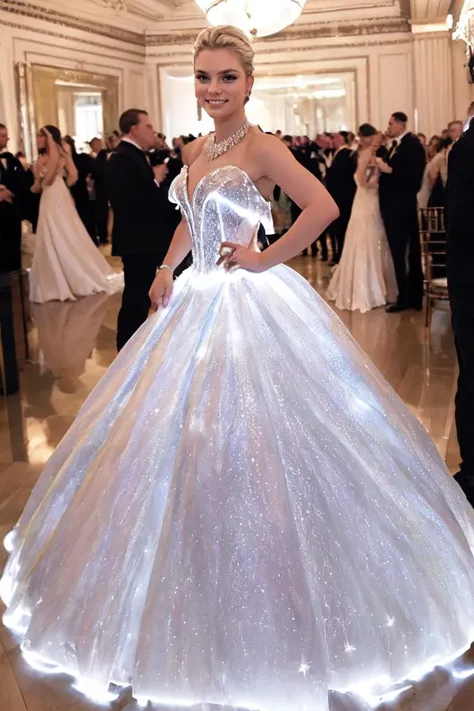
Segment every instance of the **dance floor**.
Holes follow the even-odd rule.
[[[20,395],[0,399],[0,539],[4,536],[14,525],[43,466],[73,421],[82,403],[115,357],[115,328],[120,296],[97,295],[71,303],[51,303],[32,307],[31,341],[31,361],[22,369]],[[458,462],[453,403],[456,380],[456,360],[447,310],[435,311],[429,339],[423,324],[423,314],[414,311],[388,316],[382,308],[363,315],[356,313],[338,313],[351,333],[429,432],[453,473]],[[0,711],[97,711],[105,708],[111,711],[137,711],[136,703],[126,694],[111,705],[96,705],[72,690],[69,677],[60,675],[47,678],[27,666],[13,636],[0,625]],[[465,678],[453,692],[452,680],[441,670],[389,705],[378,708],[386,711],[474,711],[474,681]],[[299,257],[291,265],[307,278],[320,293],[324,294],[329,274],[328,266],[310,257]],[[7,554],[0,552],[0,568]]]

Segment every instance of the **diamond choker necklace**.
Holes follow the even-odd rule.
[[[215,133],[210,134],[205,146],[205,150],[210,161],[214,160],[230,150],[243,140],[251,127],[252,126],[247,120],[235,133],[222,141],[216,144]]]

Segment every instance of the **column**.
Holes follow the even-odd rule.
[[[418,121],[417,131],[423,132],[429,137],[434,134],[439,134],[446,125],[452,120],[457,118],[454,105],[452,58],[451,49],[453,44],[449,32],[436,32],[425,34],[414,34],[414,62],[415,88],[414,105],[417,111]]]
[[[454,95],[455,117],[463,121],[467,114],[467,108],[474,99],[474,85],[468,82],[467,55],[467,46],[464,41],[458,40],[452,42],[452,62]]]
[[[19,149],[20,143],[18,116],[18,104],[15,87],[14,60],[12,43],[8,28],[2,27],[0,22],[0,123],[4,123],[8,128],[10,137],[9,150],[15,153]]]

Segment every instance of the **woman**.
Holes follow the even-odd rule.
[[[433,207],[444,207],[445,197],[445,188],[447,180],[447,153],[449,146],[452,142],[451,139],[443,139],[438,136],[433,136],[428,147],[428,160],[425,170],[422,185],[418,197],[418,205],[420,208]]]
[[[448,151],[452,143],[451,138],[445,139],[435,135],[430,141],[428,153],[428,162],[425,168],[422,185],[417,197],[419,208],[437,208],[444,211],[446,186],[447,180]],[[430,220],[431,224],[427,224],[427,216],[422,214],[422,229],[429,229],[430,241],[429,250],[431,254],[431,278],[441,279],[446,277],[446,234],[434,213]],[[438,224],[439,231],[435,231]]]
[[[396,300],[397,290],[394,268],[380,211],[378,189],[380,172],[376,165],[376,157],[383,143],[383,135],[369,124],[363,124],[359,130],[360,141],[355,178],[357,189],[347,230],[342,258],[333,275],[326,294],[328,300],[335,301],[337,308],[344,310],[358,310],[362,313]]]
[[[81,410],[76,421],[51,458],[8,544],[12,552],[0,586],[7,605],[6,622],[22,632],[28,660],[66,668],[96,693],[107,689],[109,682],[130,686],[143,705],[149,699],[162,710],[208,703],[209,707],[289,711],[334,709],[336,690],[369,695],[389,691],[416,668],[456,653],[470,641],[474,611],[474,515],[459,487],[453,482],[428,435],[364,355],[332,311],[304,279],[281,263],[296,255],[338,215],[335,205],[319,181],[304,169],[276,137],[265,135],[247,122],[244,108],[253,86],[253,49],[245,35],[231,26],[204,29],[195,44],[195,89],[199,104],[215,121],[215,133],[195,141],[184,153],[185,166],[170,191],[184,216],[149,294],[157,314],[128,342]],[[269,198],[276,182],[303,211],[289,231],[262,253],[254,247],[258,224],[270,220]],[[193,266],[173,283],[173,271],[193,249]],[[367,709],[367,704],[345,694],[337,709]]]
[[[90,182],[94,178],[96,162],[94,158],[84,153],[78,153],[76,147],[74,139],[67,134],[64,138],[64,143],[69,147],[74,164],[78,174],[78,178],[74,185],[70,186],[70,190],[73,197],[78,214],[82,222],[94,244],[98,246],[99,242],[97,237],[93,202],[91,201],[89,188]],[[69,149],[64,145],[66,151]]]
[[[105,259],[95,247],[81,221],[68,188],[77,183],[78,175],[68,145],[62,142],[59,130],[53,126],[46,126],[38,133],[38,147],[40,154],[35,167],[35,182],[31,190],[37,193],[41,192],[40,210],[36,235],[36,243],[30,276],[30,297],[33,302],[40,303],[54,300],[65,301],[100,292],[111,293],[123,287],[123,274],[115,274]]]

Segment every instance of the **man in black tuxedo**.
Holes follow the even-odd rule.
[[[9,272],[21,269],[21,236],[22,202],[24,202],[28,192],[27,175],[20,161],[11,153],[7,149],[9,139],[7,127],[0,123],[0,189],[2,193],[2,200],[0,204],[0,272]]]
[[[156,135],[147,113],[143,110],[129,109],[122,114],[119,124],[123,137],[120,143],[107,162],[105,169],[106,192],[113,211],[114,219],[112,238],[112,254],[122,257],[125,281],[122,305],[118,319],[117,346],[119,351],[146,320],[149,312],[150,304],[148,293],[155,277],[157,268],[162,264],[180,217],[178,213],[168,199],[168,187],[165,183],[166,167],[163,163],[152,168],[146,153],[156,145]]]
[[[379,157],[376,159],[381,172],[379,191],[381,211],[394,264],[398,287],[398,301],[387,307],[387,312],[394,313],[410,308],[421,309],[423,297],[423,277],[418,229],[417,206],[417,195],[421,186],[426,160],[425,151],[418,138],[407,130],[407,116],[402,112],[395,112],[390,119],[387,132],[393,142],[385,160]]]
[[[108,153],[104,146],[103,141],[96,137],[90,141],[90,146],[95,158],[93,171],[95,199],[93,204],[95,219],[95,224],[100,244],[107,244],[108,240],[107,234],[108,222],[108,202],[105,189],[105,169],[108,157]]]
[[[339,208],[340,215],[329,228],[333,251],[333,263],[337,264],[340,260],[344,243],[345,236],[352,211],[352,207],[356,191],[354,176],[357,165],[357,161],[349,145],[349,133],[342,130],[333,137],[335,152],[332,162],[326,173],[326,187]]]
[[[459,369],[458,387],[455,404],[456,425],[462,460],[459,473],[455,477],[471,503],[474,507],[474,325],[474,169],[474,119],[472,119],[468,130],[453,146],[449,154],[446,193],[447,266],[448,284]]]

